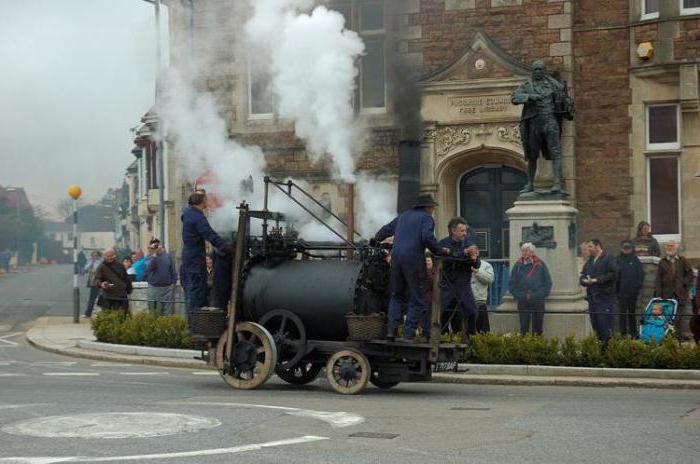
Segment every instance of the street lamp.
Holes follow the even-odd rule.
[[[74,267],[73,284],[73,323],[79,323],[80,309],[78,279],[79,272],[78,259],[78,249],[79,245],[78,234],[78,219],[77,202],[82,193],[81,188],[77,185],[72,185],[67,189],[68,194],[73,200],[73,263]]]

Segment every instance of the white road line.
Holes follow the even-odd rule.
[[[218,376],[221,374],[217,371],[195,371],[191,373],[194,375],[203,376]]]
[[[25,404],[11,405],[13,404],[7,405],[0,405],[0,410],[7,409],[12,409],[28,407],[44,406],[48,404],[46,403],[37,403],[35,404]],[[19,374],[22,375],[24,374]]]
[[[15,333],[4,335],[0,338],[0,347],[4,346],[5,347],[13,347],[18,346],[18,343],[8,340],[6,339],[11,338],[18,335],[24,334],[24,332],[15,332]]]
[[[335,412],[319,411],[297,408],[255,404],[243,403],[215,402],[197,401],[166,401],[159,404],[186,405],[223,406],[230,407],[251,408],[268,409],[284,411],[286,414],[299,417],[307,417],[317,419],[325,422],[329,424],[333,427],[340,428],[362,424],[365,420],[363,416],[345,412]]]
[[[31,464],[50,464],[64,462],[119,462],[126,461],[180,458],[229,454],[233,454],[259,450],[267,448],[286,446],[314,442],[329,439],[329,437],[309,436],[303,436],[301,437],[233,447],[198,450],[194,451],[153,454],[101,457],[20,457],[0,458],[0,463]]]
[[[120,375],[129,376],[152,376],[165,375],[169,375],[169,372],[122,372],[118,374]]]
[[[8,366],[14,363],[16,361],[0,361],[0,366]]]
[[[26,374],[20,373],[0,373],[0,377],[13,377],[22,376],[26,376]]]
[[[99,376],[100,374],[101,373],[81,372],[58,372],[54,373],[42,373],[42,375],[47,376]]]
[[[39,362],[31,363],[31,365],[36,366],[44,367],[59,366],[72,366],[78,364],[78,362],[74,361],[63,361],[61,362]]]
[[[133,365],[131,364],[123,363],[103,362],[95,362],[90,365],[90,367],[129,367]]]

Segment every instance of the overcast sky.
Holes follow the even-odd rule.
[[[120,185],[126,168],[133,160],[130,130],[153,103],[154,85],[154,45],[153,6],[140,0],[0,0],[0,142],[0,185],[24,186],[33,202],[49,207],[66,196],[66,187],[74,182],[82,185],[87,201],[97,201],[108,188]]]

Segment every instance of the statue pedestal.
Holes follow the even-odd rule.
[[[507,213],[510,223],[510,269],[520,256],[520,245],[525,242],[533,242],[537,248],[536,254],[548,267],[552,280],[552,290],[545,304],[544,333],[546,337],[564,337],[570,334],[580,338],[592,334],[588,313],[584,313],[588,307],[583,291],[578,282],[578,267],[576,233],[576,217],[578,212],[564,196],[556,196],[538,195],[536,199],[519,199]],[[500,333],[519,331],[519,321],[518,314],[504,314],[500,311],[517,311],[516,301],[509,294],[497,311],[490,313],[492,331]]]

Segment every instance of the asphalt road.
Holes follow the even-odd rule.
[[[115,364],[62,357],[35,350],[23,342],[21,321],[33,315],[62,311],[38,304],[23,314],[10,303],[28,296],[62,295],[61,285],[70,284],[70,271],[48,273],[43,269],[0,281],[0,383],[0,463],[106,462],[191,463],[384,463],[597,463],[603,462],[666,463],[700,462],[700,395],[694,391],[549,387],[506,387],[435,384],[403,384],[388,392],[369,387],[362,396],[347,397],[334,394],[323,379],[303,388],[293,388],[274,378],[257,391],[234,391],[212,372]]]

